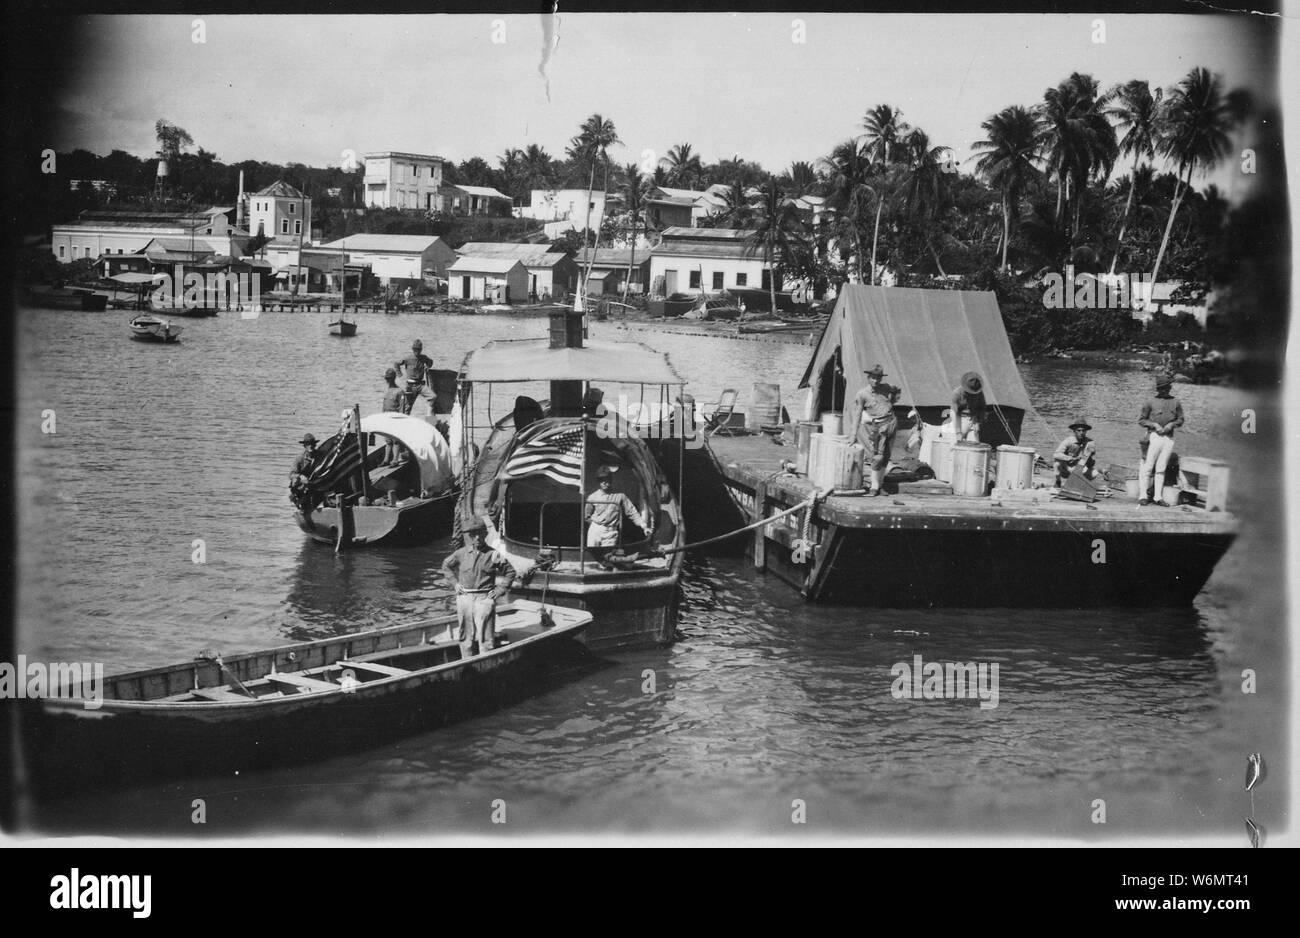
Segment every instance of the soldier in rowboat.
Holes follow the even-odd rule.
[[[461,647],[462,658],[481,652],[489,651],[496,647],[495,627],[496,615],[495,602],[501,592],[497,585],[497,575],[513,574],[513,567],[503,554],[488,547],[486,541],[486,526],[482,520],[475,518],[466,523],[462,529],[466,544],[447,557],[442,564],[442,572],[454,580],[458,621],[455,636]]]

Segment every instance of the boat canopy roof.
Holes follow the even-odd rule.
[[[839,348],[842,356],[846,403],[867,383],[864,372],[878,362],[886,373],[885,382],[901,387],[900,406],[949,406],[964,373],[974,371],[982,377],[985,400],[990,405],[1028,411],[1032,408],[1009,342],[995,295],[991,292],[890,288],[848,283],[841,292],[799,386],[810,387]]]
[[[453,484],[455,477],[450,446],[437,429],[422,418],[393,412],[386,412],[364,416],[361,421],[362,432],[383,434],[398,440],[409,449],[419,464],[422,489],[441,493]]]
[[[161,280],[167,279],[168,274],[160,273],[153,274],[136,272],[127,272],[111,276],[110,280],[123,285],[135,285],[146,284]]]
[[[666,353],[656,351],[641,343],[626,343],[590,340],[581,348],[551,348],[549,339],[498,340],[468,354],[461,368],[461,379],[470,382],[520,382],[556,380],[579,380],[637,384],[682,385],[686,382],[674,369]]]

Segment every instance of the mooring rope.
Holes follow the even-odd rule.
[[[660,553],[667,554],[677,553],[718,542],[767,525],[786,516],[808,509],[810,514],[805,520],[805,538],[808,531],[810,519],[817,504],[836,493],[835,488],[824,492],[818,491],[808,498],[792,507],[728,533],[679,547],[663,549]]]

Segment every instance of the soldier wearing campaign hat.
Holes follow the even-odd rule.
[[[513,568],[505,554],[486,546],[487,527],[480,518],[472,517],[463,522],[461,529],[466,544],[444,559],[441,570],[454,582],[458,618],[455,638],[461,644],[462,657],[489,651],[496,647],[495,626],[495,602],[501,590],[496,583],[498,575],[513,575]]]
[[[429,385],[428,372],[433,366],[432,359],[422,353],[423,345],[421,339],[415,339],[411,347],[411,354],[395,363],[394,368],[397,377],[403,377],[405,382],[404,413],[410,413],[416,397],[424,397],[429,403],[431,412],[437,396]]]
[[[1152,485],[1154,473],[1153,497],[1156,504],[1168,507],[1163,496],[1166,469],[1174,450],[1173,431],[1184,424],[1184,416],[1180,402],[1174,398],[1171,392],[1173,381],[1169,374],[1163,373],[1157,376],[1155,383],[1156,394],[1145,401],[1140,412],[1138,424],[1148,430],[1147,448],[1139,473],[1139,505],[1149,505],[1153,499],[1148,496],[1148,486]]]
[[[296,504],[300,504],[304,499],[307,493],[307,481],[314,465],[316,456],[315,449],[317,441],[313,434],[307,433],[301,438],[300,443],[304,448],[293,465],[290,475],[290,498]]]
[[[855,432],[857,441],[864,447],[867,465],[863,468],[870,472],[867,496],[882,495],[883,482],[899,423],[893,409],[899,391],[884,382],[885,372],[879,363],[864,372],[871,384],[858,391],[851,406],[849,426]]]
[[[1095,477],[1096,443],[1086,435],[1093,427],[1080,417],[1068,426],[1072,433],[1060,443],[1053,456],[1056,468],[1056,485],[1058,486],[1075,471],[1081,472],[1089,481]]]

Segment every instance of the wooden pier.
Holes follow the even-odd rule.
[[[1175,507],[1139,506],[1136,500],[1119,494],[1091,503],[1054,498],[1046,489],[978,497],[909,492],[872,497],[833,494],[811,507],[780,519],[754,532],[751,555],[757,568],[774,573],[797,588],[811,601],[884,607],[1048,607],[1165,606],[1190,604],[1236,536],[1238,521],[1225,511],[1185,505]],[[783,469],[795,459],[796,447],[778,445],[768,436],[713,437],[706,442],[702,465],[721,481],[737,517],[749,524],[776,515],[819,494],[808,478]],[[1204,487],[1221,503],[1227,483],[1218,475]],[[1185,460],[1207,477],[1214,466],[1203,460]]]

